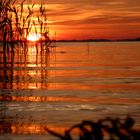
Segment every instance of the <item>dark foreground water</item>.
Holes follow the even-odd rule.
[[[3,58],[2,47],[0,45],[0,140],[50,140],[55,138],[47,134],[45,129],[46,127],[58,132],[63,133],[65,129],[83,120],[90,120],[97,121],[97,120],[108,116],[113,117],[119,117],[123,120],[128,114],[136,120],[136,127],[140,127],[140,42],[101,42],[103,43],[79,42],[75,43],[71,42],[72,43],[56,43],[57,47],[51,48],[49,54],[44,48],[40,51],[40,46],[33,44],[28,44],[26,51],[24,47],[16,46],[14,56],[11,56],[10,50],[6,55],[6,59]]]

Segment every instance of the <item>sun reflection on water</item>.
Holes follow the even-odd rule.
[[[56,132],[62,133],[63,135],[64,131],[68,128],[66,127],[59,127],[51,125],[46,124],[42,124],[30,123],[26,122],[22,123],[22,122],[11,123],[7,121],[2,121],[4,122],[0,124],[0,134],[10,133],[11,134],[47,134],[46,128],[48,128]]]

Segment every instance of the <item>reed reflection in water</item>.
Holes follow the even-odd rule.
[[[27,43],[25,47],[24,43],[23,45],[15,45],[14,48],[14,52],[13,56],[11,50],[6,51],[6,57],[5,61],[3,58],[2,45],[1,48],[1,60],[0,65],[1,73],[0,71],[1,79],[1,88],[6,89],[17,89],[40,88],[43,86],[47,87],[47,85],[45,82],[44,86],[42,80],[40,80],[40,84],[37,83],[39,82],[35,82],[33,81],[35,77],[41,77],[39,78],[46,77],[47,77],[47,73],[46,69],[44,72],[43,67],[47,67],[49,64],[49,57],[48,48],[45,46],[41,46],[40,43]],[[42,67],[42,68],[40,71],[39,68]]]
[[[48,135],[45,129],[46,127],[59,132],[63,133],[65,129],[82,120],[97,120],[103,117],[108,117],[106,116],[114,117],[118,116],[124,119],[128,113],[129,114],[136,119],[136,127],[140,125],[140,113],[139,109],[140,101],[140,49],[139,47],[140,43],[136,42],[130,43],[125,42],[95,43],[85,43],[81,42],[75,43],[57,43],[57,47],[50,48],[50,52],[48,52],[44,45],[41,49],[40,45],[35,43],[29,44],[26,47],[17,45],[14,48],[14,53],[12,56],[10,49],[6,52],[6,61],[3,56],[2,48],[0,46],[0,132],[1,134],[0,139],[6,140],[6,137],[2,135],[6,133],[9,137],[21,139],[36,139],[35,135],[38,135],[37,139],[45,139]]]

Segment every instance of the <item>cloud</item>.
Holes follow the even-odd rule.
[[[78,26],[83,25],[83,26],[99,24],[102,25],[109,24],[107,25],[113,24],[111,25],[115,24],[113,25],[120,24],[118,25],[123,24],[129,24],[136,25],[136,24],[140,25],[140,20],[139,16],[94,16],[96,17],[92,16],[94,17],[90,17],[83,19],[79,20],[75,20],[71,19],[72,20],[56,21],[55,21],[50,24],[57,25],[73,26]]]
[[[76,33],[80,32],[80,29],[85,31],[87,32],[90,30],[89,34],[92,34],[92,31],[98,30],[102,30],[104,33],[104,30],[108,31],[110,27],[112,31],[112,32],[118,30],[119,30],[121,35],[121,29],[123,32],[123,28],[126,30],[131,30],[135,31],[136,29],[140,28],[140,0],[88,0],[42,0],[44,4],[44,6],[46,6],[49,23],[48,25],[54,30],[64,30],[66,31],[72,29],[70,30],[75,30]],[[28,3],[30,4],[33,3],[40,4],[40,0],[28,0],[27,4]]]

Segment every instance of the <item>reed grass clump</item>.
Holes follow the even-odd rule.
[[[20,4],[18,0],[0,0],[0,43],[1,43],[0,47],[2,47],[3,51],[3,66],[6,70],[8,59],[9,55],[10,56],[11,62],[11,67],[13,67],[15,50],[19,45],[23,47],[24,49],[25,60],[26,62],[27,48],[27,41],[28,43],[27,37],[32,33],[41,35],[38,41],[36,41],[36,46],[37,54],[38,56],[38,47],[41,47],[41,53],[40,51],[41,59],[44,52],[49,52],[49,46],[50,48],[52,42],[49,37],[49,33],[47,23],[47,17],[45,5],[41,4],[29,4],[24,0],[20,2]]]
[[[140,130],[137,130],[133,128],[133,127],[135,123],[134,119],[130,118],[132,117],[127,117],[123,122],[118,118],[112,119],[114,118],[107,118],[100,120],[96,122],[90,121],[86,121],[86,120],[81,122],[81,123],[74,125],[72,127],[65,131],[65,132],[63,135],[55,132],[47,128],[46,129],[47,132],[54,136],[55,136],[61,140],[72,140],[76,139],[81,140],[140,140]],[[78,136],[72,136],[72,132],[76,129],[78,129]]]
[[[23,0],[20,4],[16,1],[18,0],[0,0],[0,41],[4,42],[8,42],[25,41],[30,33],[33,32],[37,34],[41,34],[40,42],[41,41],[51,42],[50,41],[50,39],[48,35],[47,21],[47,17],[45,5],[44,7],[43,4],[38,5],[34,4],[30,4],[25,3],[25,0]]]

